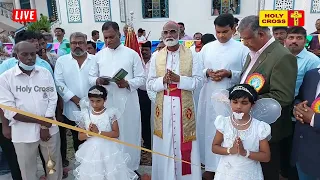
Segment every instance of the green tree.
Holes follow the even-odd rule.
[[[41,14],[40,15],[40,19],[37,21],[33,23],[28,24],[26,28],[26,30],[38,32],[40,32],[40,30],[45,30],[46,32],[50,32],[51,24],[48,17]]]

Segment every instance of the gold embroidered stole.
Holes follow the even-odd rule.
[[[181,113],[183,132],[183,143],[190,142],[196,140],[196,130],[195,111],[192,92],[191,91],[181,90],[181,108],[182,115]],[[163,111],[164,95],[164,91],[162,91],[157,93],[156,98],[156,104],[155,102],[156,107],[154,123],[154,134],[160,138],[163,138]],[[183,76],[192,77],[193,59],[192,52],[184,46],[180,46],[180,58],[179,75]],[[163,48],[157,55],[156,60],[156,77],[164,77],[166,73],[167,68],[166,67],[167,56],[168,52],[167,53],[167,48]]]

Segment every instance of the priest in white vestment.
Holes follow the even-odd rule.
[[[212,180],[215,171],[216,171],[220,156],[213,153],[212,150],[212,143],[216,130],[214,124],[215,117],[212,116],[214,110],[210,100],[213,92],[220,89],[227,89],[240,82],[240,75],[248,53],[250,51],[242,43],[237,41],[232,38],[234,30],[234,17],[230,14],[222,14],[215,19],[214,23],[215,25],[217,41],[214,41],[207,44],[202,48],[200,56],[202,60],[204,81],[204,85],[201,90],[199,100],[197,119],[197,125],[198,138],[200,142],[200,147],[201,163],[205,164],[206,173],[202,176],[206,179]]]
[[[196,130],[195,107],[193,97],[193,92],[202,82],[202,73],[197,60],[195,60],[190,49],[179,45],[179,27],[177,23],[169,22],[163,28],[162,34],[166,47],[160,51],[155,57],[152,57],[147,83],[147,90],[152,92],[149,95],[155,94],[151,99],[155,104],[154,128],[153,145],[153,150],[174,158],[181,159],[192,163],[192,165],[154,154],[152,157],[152,180],[201,180],[201,175],[200,158]]]
[[[120,35],[118,23],[109,21],[102,26],[102,31],[104,36],[106,47],[100,51],[95,55],[97,62],[93,65],[91,70],[89,73],[89,80],[90,84],[94,85],[98,84],[106,87],[108,91],[108,95],[107,104],[112,102],[111,106],[118,109],[122,114],[119,120],[118,119],[120,134],[119,139],[126,142],[137,146],[141,146],[141,118],[139,100],[137,92],[137,89],[145,84],[146,80],[140,56],[133,50],[120,44]],[[140,160],[140,150],[127,146],[122,146],[125,153],[127,153],[132,157],[128,163],[128,167],[134,171],[139,168]],[[124,79],[116,82],[116,83],[108,81],[107,78],[101,78],[104,77],[113,77],[116,72],[122,68],[128,73]]]

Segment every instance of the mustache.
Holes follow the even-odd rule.
[[[78,47],[74,49],[77,50],[82,51],[82,49]]]
[[[288,46],[294,46],[292,45],[298,46],[296,43],[293,43]]]
[[[176,39],[172,38],[167,38],[165,39],[166,43],[168,41],[174,41]]]

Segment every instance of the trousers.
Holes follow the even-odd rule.
[[[46,167],[47,176],[47,180],[61,180],[63,171],[62,166],[62,160],[60,150],[60,133],[55,133],[57,134],[53,135],[49,141],[45,142],[41,140],[38,141],[33,143],[13,143],[16,151],[17,157],[21,172],[22,178],[24,180],[36,180],[37,178],[37,160],[38,148],[40,144],[40,146],[41,152],[46,163],[47,162],[48,162],[49,157],[49,153],[50,153],[52,160],[56,163],[54,169],[57,171],[53,174],[48,174],[48,170]]]

